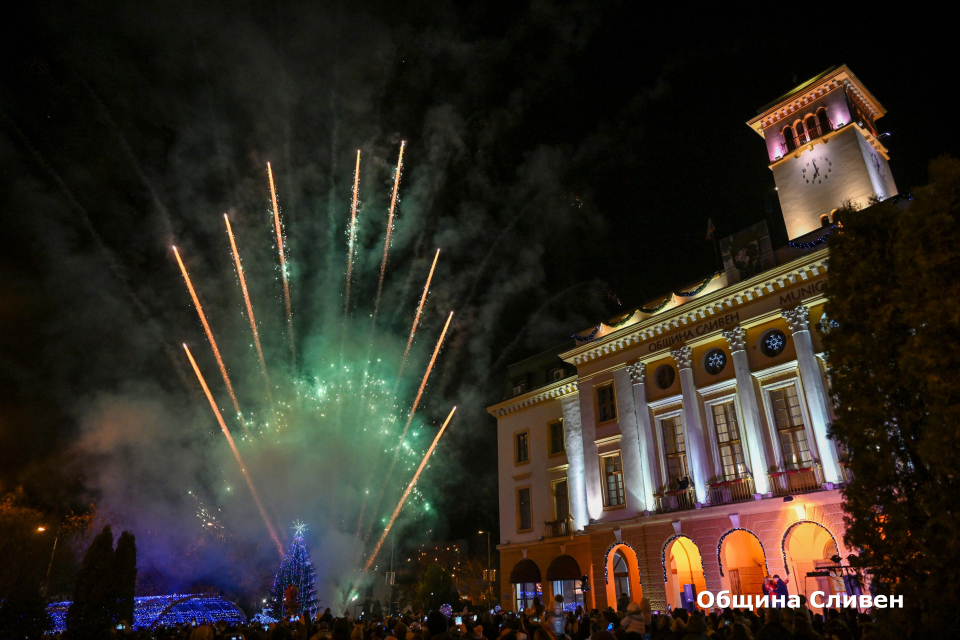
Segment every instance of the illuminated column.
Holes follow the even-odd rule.
[[[708,475],[705,463],[704,440],[703,429],[698,399],[692,372],[692,348],[688,346],[683,346],[675,350],[671,350],[671,354],[677,363],[679,371],[683,401],[683,411],[686,430],[686,454],[690,463],[688,468],[692,476],[691,481],[695,489],[696,502],[701,503],[706,503],[708,494],[707,487]]]
[[[637,436],[641,479],[643,484],[642,491],[642,497],[647,511],[655,511],[656,507],[653,493],[656,487],[652,471],[656,466],[654,458],[654,449],[652,439],[652,430],[648,405],[645,390],[645,366],[641,361],[627,367],[633,387],[633,393],[637,431]]]
[[[582,530],[588,522],[586,503],[586,491],[584,473],[583,445],[581,427],[580,406],[578,393],[574,392],[561,398],[565,439],[565,445],[568,464],[568,497],[570,514],[574,521],[572,530]]]
[[[801,305],[793,309],[782,310],[781,314],[787,322],[792,333],[795,345],[800,376],[811,419],[813,431],[819,453],[825,482],[837,484],[842,477],[839,466],[837,452],[833,442],[828,438],[827,431],[831,419],[820,371],[813,348],[812,339],[809,329],[809,309]]]
[[[621,454],[628,509],[642,512],[650,509],[650,502],[647,496],[649,483],[645,481],[646,461],[638,444],[639,439],[637,414],[638,408],[635,403],[630,366],[616,371],[613,375],[616,392],[615,396],[617,400],[619,425],[621,430]]]
[[[721,332],[729,346],[735,372],[742,415],[742,433],[746,440],[751,471],[754,481],[755,491],[761,495],[770,492],[766,454],[762,437],[760,410],[745,348],[745,330],[739,325],[730,330]]]

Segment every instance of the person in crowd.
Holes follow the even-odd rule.
[[[646,626],[651,623],[651,613],[649,600],[643,597],[640,604],[631,601],[625,610],[625,614],[619,624],[629,633],[632,632],[643,634],[646,632]]]
[[[682,640],[708,640],[707,629],[707,624],[703,617],[697,612],[690,616],[684,629],[685,633],[682,637]]]
[[[756,635],[757,640],[785,640],[792,637],[791,632],[783,625],[782,611],[778,608],[768,608],[764,610],[764,622],[763,626]]]
[[[543,621],[544,625],[552,632],[555,638],[564,639],[566,634],[567,616],[563,606],[564,602],[564,596],[558,593],[554,597],[554,601],[549,610],[545,613]]]
[[[732,624],[732,632],[730,636],[730,640],[754,640],[753,634],[752,634],[748,625],[742,622]]]

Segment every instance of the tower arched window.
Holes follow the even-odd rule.
[[[795,149],[797,145],[793,128],[791,126],[787,126],[782,131],[785,142],[787,152],[791,151]]]
[[[831,224],[831,219],[829,214],[824,214],[819,217],[821,218],[820,219],[821,227],[829,227],[832,223]]]
[[[810,114],[805,119],[805,126],[808,132],[810,140],[812,140],[823,134],[818,130],[817,121],[814,115]]]
[[[817,110],[816,116],[821,130],[821,135],[825,134],[833,130],[828,116],[825,108],[822,107]]]
[[[802,145],[803,143],[807,141],[806,135],[806,130],[804,125],[802,121],[798,121],[795,126],[796,132],[797,141],[798,145]]]

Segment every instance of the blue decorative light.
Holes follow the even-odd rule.
[[[299,591],[297,595],[297,613],[306,613],[312,617],[316,613],[318,606],[315,591],[315,572],[304,539],[304,533],[308,527],[298,520],[293,527],[295,535],[288,551],[282,561],[274,581],[270,596],[270,605],[267,613],[274,618],[281,618],[284,614],[284,599],[287,588],[292,585],[296,586]]]
[[[242,611],[233,603],[219,596],[196,594],[169,594],[171,595],[140,597],[134,598],[134,618],[132,625],[133,630],[150,629],[159,626],[173,626],[179,624],[191,624],[194,620],[199,624],[205,623],[212,624],[222,620],[231,625],[245,623],[246,618]],[[65,630],[66,614],[72,602],[62,601],[48,605],[47,610],[53,620],[55,632],[61,633]]]
[[[785,343],[782,337],[777,333],[773,333],[765,339],[765,343],[768,349],[772,351],[776,351],[783,347]]]
[[[799,249],[810,249],[825,243],[830,235],[835,231],[838,226],[837,224],[833,224],[825,234],[814,240],[807,242],[797,243],[793,241],[789,241],[788,245],[792,248]]]

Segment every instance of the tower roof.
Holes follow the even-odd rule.
[[[853,100],[876,120],[886,113],[885,109],[845,64],[838,67],[832,67],[797,86],[767,105],[758,110],[758,115],[746,123],[763,138],[765,129],[796,110],[827,93],[836,89],[845,88]]]

